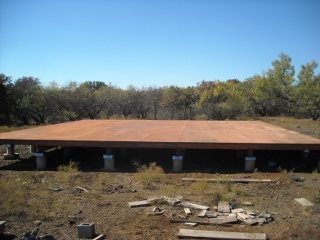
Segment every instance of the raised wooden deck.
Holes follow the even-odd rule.
[[[90,147],[123,148],[163,148],[186,149],[250,149],[255,150],[259,149],[264,150],[320,150],[320,140],[301,134],[258,121],[189,121],[167,120],[82,120],[80,121],[64,123],[4,133],[0,133],[0,144],[13,144],[47,146],[67,146]]]

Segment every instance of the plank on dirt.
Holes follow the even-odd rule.
[[[102,234],[93,239],[94,240],[100,240],[104,239],[104,235]]]
[[[224,224],[226,223],[219,224],[221,223],[216,223],[201,221],[186,220],[176,219],[172,219],[171,218],[170,223],[189,223],[187,222],[191,223],[189,222],[194,223],[196,223],[200,225],[215,225],[228,226],[232,226],[229,224]]]
[[[191,208],[184,208],[184,210],[187,216],[188,215],[192,215],[192,213],[190,209]]]
[[[180,229],[179,233],[178,233],[177,237],[182,238],[197,238],[216,239],[220,239],[237,240],[241,239],[246,240],[254,240],[252,239],[259,240],[266,240],[266,234],[262,233],[253,233],[233,232],[213,231],[192,230],[186,229]]]
[[[187,202],[183,202],[180,204],[184,207],[187,207],[193,209],[203,210],[207,210],[210,208],[207,206],[205,206],[191,203]]]
[[[144,200],[142,201],[128,202],[130,208],[131,207],[146,206],[150,205],[151,202],[148,200]]]
[[[198,215],[198,217],[202,217],[202,218],[206,216],[207,210],[202,210]]]
[[[220,183],[221,182],[226,182],[243,183],[270,183],[272,182],[271,179],[210,179],[192,178],[182,178],[182,181],[192,181],[190,182],[199,181],[204,181],[216,183],[216,182]]]
[[[217,224],[225,224],[237,222],[239,220],[234,216],[230,216],[226,217],[222,217],[214,218],[210,218],[210,223]]]
[[[303,206],[306,207],[313,206],[314,204],[307,200],[308,199],[302,198],[295,198],[295,200]]]
[[[218,201],[218,211],[222,213],[229,213],[231,212],[231,208],[229,203],[224,201],[220,201],[219,203]]]

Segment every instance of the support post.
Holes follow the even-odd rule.
[[[35,153],[36,151],[36,146],[34,145],[30,145],[30,153]]]
[[[115,170],[114,165],[114,155],[112,153],[112,149],[110,148],[106,148],[106,154],[103,155],[104,162],[104,166],[103,170],[109,171],[113,171]]]
[[[15,153],[14,150],[14,146],[16,145],[10,144],[6,144],[7,152],[3,155],[3,159],[6,160],[13,160],[19,157],[19,153]]]
[[[39,152],[35,153],[36,158],[36,162],[37,170],[45,170],[47,165],[46,161],[46,157],[44,152]]]
[[[172,156],[173,164],[173,171],[176,172],[181,172],[183,169],[183,156]]]
[[[255,165],[256,157],[253,156],[253,150],[247,150],[246,154],[247,156],[245,158],[245,171],[247,172],[251,172],[255,169]]]

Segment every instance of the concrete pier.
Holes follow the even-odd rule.
[[[14,146],[16,145],[10,144],[6,144],[7,152],[3,155],[3,159],[6,160],[13,160],[18,158],[19,157],[19,153],[15,153],[14,150]]]
[[[176,172],[182,172],[183,168],[183,156],[172,156],[173,164],[173,171]]]
[[[251,172],[255,169],[255,165],[256,157],[253,156],[253,150],[248,150],[246,151],[245,164],[245,172]]]
[[[36,152],[38,153],[35,153],[36,158],[36,162],[37,170],[45,170],[47,166],[47,163],[45,153],[41,152]]]
[[[114,165],[114,156],[110,154],[105,154],[104,156],[103,154],[104,162],[104,170],[114,171],[115,170]]]

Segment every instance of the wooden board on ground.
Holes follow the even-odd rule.
[[[129,207],[133,207],[146,206],[150,205],[151,202],[148,200],[144,200],[142,201],[128,202],[129,206]]]
[[[210,223],[216,224],[220,225],[218,224],[225,224],[237,222],[239,220],[234,216],[229,216],[227,217],[211,218],[210,219]]]
[[[207,222],[203,221],[199,221],[187,220],[176,219],[172,219],[171,218],[170,223],[196,223],[200,225],[218,225],[227,226],[231,226],[230,224],[220,223]]]
[[[206,216],[207,210],[202,210],[198,215],[198,217],[202,217],[202,218]]]
[[[214,231],[191,230],[187,229],[180,229],[179,233],[178,233],[177,237],[182,238],[199,238],[212,239],[216,239],[241,240],[239,239],[248,240],[254,240],[252,239],[259,240],[266,240],[266,234],[262,233],[252,233],[234,232]]]
[[[216,182],[220,183],[221,182],[226,182],[243,183],[269,183],[273,182],[269,179],[210,179],[192,178],[183,178],[182,181],[192,181],[190,182],[199,181],[203,181],[216,183]]]
[[[308,199],[302,198],[295,198],[295,200],[303,206],[306,207],[313,206],[314,204],[307,200]]]
[[[184,210],[187,216],[188,215],[192,215],[192,213],[190,209],[191,208],[184,208]]]
[[[184,207],[190,208],[193,209],[203,210],[207,210],[210,208],[207,206],[205,206],[191,203],[187,202],[183,202],[180,204]]]
[[[231,208],[229,203],[224,201],[220,201],[219,203],[218,201],[218,211],[222,213],[229,213],[231,212]]]

